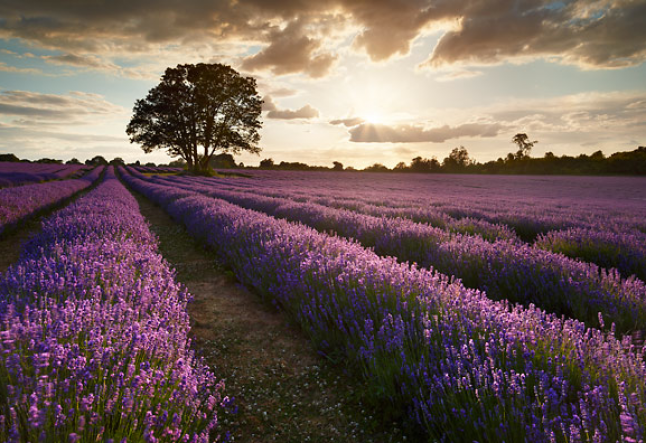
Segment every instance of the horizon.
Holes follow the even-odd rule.
[[[129,143],[125,130],[135,102],[155,86],[166,68],[185,63],[223,63],[258,81],[258,92],[265,100],[260,155],[240,154],[234,160],[253,167],[263,159],[327,166],[337,161],[360,170],[377,162],[390,168],[417,157],[444,159],[454,147],[463,146],[481,164],[515,151],[511,138],[520,132],[539,142],[531,152],[537,158],[550,151],[557,156],[630,151],[646,144],[646,2],[639,0],[622,2],[533,0],[511,4],[506,0],[470,1],[351,2],[342,0],[315,3],[294,1],[261,2],[252,0],[208,5],[191,0],[177,10],[172,5],[140,0],[119,6],[60,4],[53,6],[33,0],[0,4],[0,152],[31,160],[104,157],[160,164],[174,160],[162,151],[146,155],[138,145]]]

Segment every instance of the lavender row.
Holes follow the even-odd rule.
[[[485,220],[486,216],[476,213],[481,218],[474,218],[467,215],[462,218],[455,219],[437,207],[401,207],[377,206],[350,199],[344,200],[334,196],[296,197],[298,201],[309,201],[326,206],[347,209],[369,215],[407,218],[416,222],[425,223],[453,232],[471,235],[479,235],[486,240],[492,241],[506,239],[514,241],[518,239],[513,229],[509,228],[508,224],[514,225],[526,233],[531,231],[530,238],[538,237],[534,243],[535,247],[592,263],[604,268],[616,268],[625,279],[634,275],[646,282],[646,234],[637,230],[618,223],[610,224],[606,218],[599,220],[591,218],[586,221],[581,221],[581,214],[576,217],[551,217],[544,214],[540,216],[533,215],[497,216],[500,223],[492,223]],[[278,197],[281,193],[261,190],[256,193]],[[282,192],[292,199],[291,188]],[[566,227],[576,225],[582,224],[586,227]]]
[[[43,164],[35,163],[4,162],[0,162],[0,188],[4,187],[19,186],[26,184],[58,179],[62,179],[69,176],[76,175],[83,170],[87,166],[77,165]]]
[[[551,252],[503,240],[490,243],[477,236],[450,235],[440,229],[403,219],[378,218],[344,210],[330,208],[310,203],[300,203],[288,200],[223,190],[196,185],[183,185],[185,189],[191,190],[281,218],[306,224],[322,232],[334,232],[345,237],[356,239],[382,256],[392,256],[460,278],[467,287],[480,289],[493,299],[536,305],[550,312],[583,321],[590,326],[599,326],[599,313],[622,334],[646,329],[646,285],[638,279],[622,279],[616,270],[606,271],[593,264],[579,262]],[[170,184],[165,179],[156,182]]]
[[[91,171],[80,179],[75,179],[28,185],[12,188],[0,189],[0,235],[8,228],[15,225],[37,212],[57,204],[69,198],[74,194],[90,186],[102,174],[103,166]]]
[[[474,218],[497,224],[508,224],[524,241],[531,242],[539,235],[554,230],[597,225],[601,222],[616,233],[636,229],[646,232],[646,206],[642,205],[646,184],[646,178],[593,177],[550,177],[549,181],[541,177],[423,175],[417,174],[361,174],[324,172],[302,173],[286,171],[249,171],[253,178],[235,180],[235,186],[251,189],[265,189],[279,191],[289,189],[304,195],[333,196],[339,201],[351,203],[355,202],[397,208],[417,207],[434,208],[454,218]]]
[[[625,279],[633,275],[644,280],[646,233],[637,230],[631,223],[599,214],[584,217],[580,214],[550,214],[549,208],[543,208],[540,215],[521,206],[514,215],[507,211],[502,214],[494,212],[494,217],[502,217],[499,221],[513,224],[524,233],[523,237],[532,239],[538,235],[535,245],[541,249],[564,254],[569,257],[590,262],[604,268],[616,268]],[[485,220],[486,214],[472,208],[465,209],[463,214],[471,214],[478,218],[466,216],[457,219],[450,216],[438,206],[417,206],[398,199],[393,199],[388,206],[385,196],[368,198],[355,195],[351,196],[334,192],[324,192],[315,188],[304,189],[285,182],[275,183],[264,181],[254,188],[238,180],[222,180],[191,178],[206,186],[282,198],[286,197],[300,202],[311,202],[335,208],[340,208],[375,216],[400,217],[442,228],[451,232],[457,232],[469,235],[479,235],[490,241],[501,239],[515,240],[518,236],[505,224],[495,224]],[[185,183],[189,179],[177,177],[168,177],[169,182]]]
[[[381,257],[355,243],[212,198],[127,176],[128,184],[160,204],[196,237],[210,246],[233,269],[237,276],[290,314],[299,323],[321,351],[347,360],[349,367],[371,384],[368,389],[381,402],[386,414],[397,412],[413,418],[431,441],[455,442],[490,441],[639,441],[646,433],[646,371],[642,357],[624,348],[630,345],[574,320],[559,319],[534,308],[512,307],[505,303],[496,302],[441,275]]]
[[[312,194],[286,186],[281,189],[272,190],[272,189],[237,187],[235,181],[222,181],[216,182],[199,178],[167,177],[166,180],[173,183],[195,186],[196,182],[212,188],[217,183],[217,188],[279,198],[287,198],[299,202],[307,203],[309,202],[339,209],[346,209],[356,212],[377,217],[403,218],[412,220],[419,223],[427,223],[451,233],[460,233],[468,235],[478,235],[489,241],[494,241],[500,239],[507,239],[513,241],[520,241],[513,230],[502,224],[493,224],[480,219],[470,218],[455,219],[433,207],[411,207],[389,206],[370,204],[355,198],[345,199],[335,195]]]
[[[571,228],[560,231],[553,231],[539,237],[535,243],[536,247],[560,253],[573,258],[578,258],[608,268],[615,268],[624,276],[634,275],[646,282],[646,235],[637,232],[621,233],[584,228]]]
[[[223,384],[217,382],[210,370],[193,355],[187,335],[189,324],[186,307],[189,295],[175,282],[173,273],[156,250],[156,241],[138,210],[137,202],[116,178],[111,167],[105,181],[84,197],[48,218],[43,224],[42,232],[28,242],[19,262],[10,268],[0,282],[0,441],[14,442],[35,441],[208,442],[214,436],[218,409],[229,400],[222,397]]]

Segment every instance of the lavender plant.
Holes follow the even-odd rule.
[[[370,216],[347,210],[326,207],[312,203],[301,203],[292,200],[217,189],[200,185],[192,186],[187,181],[181,188],[192,190],[281,218],[306,224],[322,232],[334,232],[345,237],[356,239],[382,256],[391,256],[460,278],[466,286],[483,290],[490,298],[535,305],[555,314],[577,319],[591,326],[600,326],[598,313],[602,313],[608,325],[614,324],[620,334],[646,330],[646,285],[641,280],[621,278],[617,271],[601,269],[593,264],[579,262],[554,253],[509,240],[486,241],[478,236],[452,234],[437,228],[405,219]],[[171,183],[164,179],[157,179],[158,183]]]
[[[60,179],[74,175],[80,172],[87,167],[82,165],[69,165],[13,162],[0,162],[0,187],[6,187],[17,186],[51,180]]]
[[[636,276],[643,281],[646,281],[646,235],[638,230],[620,233],[606,230],[601,225],[596,228],[573,228],[557,231],[552,231],[540,236],[534,245],[539,248],[563,254],[568,257],[581,259],[606,268],[615,268],[625,277]]]
[[[110,167],[102,184],[88,194],[44,221],[42,231],[27,243],[19,262],[11,267],[0,281],[0,441],[15,442],[37,441],[204,442],[217,440],[217,411],[230,402],[223,392],[224,385],[190,349],[188,316],[185,309],[190,295],[175,282],[173,273],[156,250],[156,241],[138,210],[137,202],[119,182]]]
[[[37,212],[62,202],[69,198],[76,193],[90,186],[102,173],[103,167],[93,169],[81,178],[51,182],[26,185],[12,188],[0,189],[0,235],[8,228],[15,225]]]
[[[127,183],[158,201],[197,238],[207,243],[230,265],[239,278],[289,313],[307,332],[321,352],[345,359],[370,385],[372,394],[390,409],[413,417],[430,441],[461,442],[486,441],[579,442],[641,441],[646,431],[646,371],[644,355],[630,347],[629,340],[618,341],[611,332],[587,328],[579,321],[559,318],[532,307],[525,308],[491,300],[478,291],[470,290],[440,274],[381,257],[351,241],[323,234],[305,226],[281,220],[216,199],[195,195],[176,199],[162,197],[172,189],[127,175]]]

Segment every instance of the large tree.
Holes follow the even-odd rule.
[[[258,131],[261,127],[260,116],[263,102],[256,90],[256,81],[251,77],[244,77],[230,67],[222,64],[201,64],[187,64],[167,69],[159,84],[148,92],[147,97],[136,101],[131,120],[126,129],[131,141],[141,144],[143,150],[148,153],[156,149],[165,149],[173,157],[181,157],[187,162],[189,170],[196,172],[206,171],[211,158],[216,151],[228,152],[235,154],[245,151],[259,153],[261,149],[257,145],[260,138]]]
[[[515,155],[515,158],[518,159],[528,158],[531,150],[534,145],[538,143],[538,141],[531,141],[526,133],[517,133],[512,139],[512,143],[516,144],[519,148]]]

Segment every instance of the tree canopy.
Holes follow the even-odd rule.
[[[244,77],[230,67],[222,64],[191,64],[179,65],[175,68],[167,68],[158,85],[149,91],[145,98],[136,101],[131,120],[126,129],[131,142],[139,143],[146,153],[165,148],[172,157],[181,157],[186,161],[189,169],[196,172],[202,172],[208,169],[209,161],[217,150],[235,154],[245,151],[258,154],[261,150],[257,145],[260,139],[258,131],[261,127],[260,116],[263,102],[256,90],[256,81],[251,77]]]
[[[530,152],[533,147],[539,141],[530,141],[528,135],[525,133],[517,133],[512,139],[512,143],[516,144],[519,148],[515,155],[515,159],[521,159],[529,157]]]

